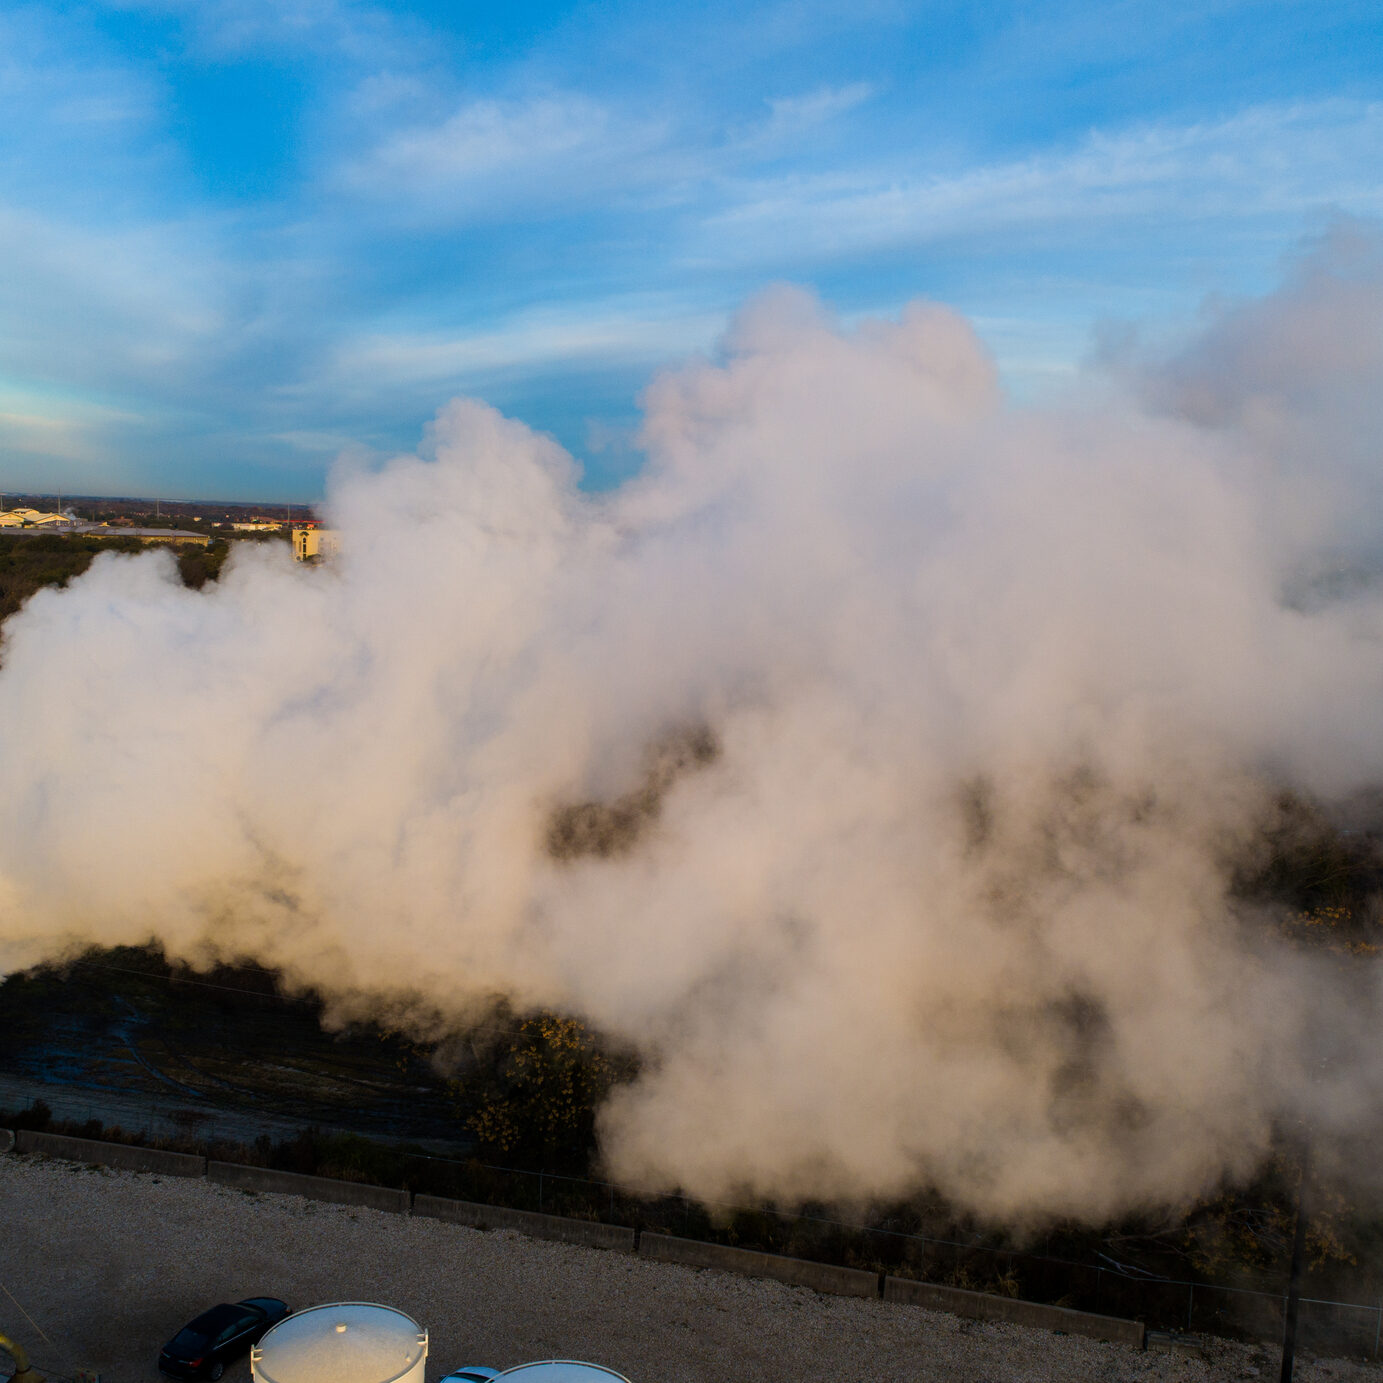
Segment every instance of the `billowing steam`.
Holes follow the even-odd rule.
[[[602,1114],[605,1163],[615,1175],[710,1195],[871,1196],[929,1183],[983,1213],[1099,1214],[1194,1193],[1261,1156],[1274,1120],[1303,1110],[1340,1123],[1371,1096],[1377,1073],[1358,1007],[1350,1058],[1315,1079],[1305,1035],[1329,1001],[1323,980],[1230,897],[1230,879],[1284,787],[1330,803],[1383,782],[1383,510],[1379,503],[1383,280],[1372,233],[1343,226],[1269,299],[1223,311],[1196,344],[1173,358],[1124,349],[1097,397],[1052,411],[1009,406],[969,325],[936,305],[843,331],[806,293],[778,288],[740,314],[719,360],[661,376],[646,392],[647,471],[605,498],[578,492],[574,463],[552,442],[470,400],[443,409],[421,457],[335,473],[328,508],[345,552],[329,569],[296,568],[279,549],[242,550],[218,585],[183,590],[167,555],[104,556],[64,593],[42,593],[6,626],[0,682],[0,965],[13,970],[78,943],[159,941],[175,956],[252,956],[351,1004],[465,1016],[495,993],[580,1014],[638,1047],[644,1071]]]

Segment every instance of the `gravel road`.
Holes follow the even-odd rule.
[[[628,1256],[277,1195],[249,1194],[207,1182],[119,1172],[33,1157],[0,1156],[0,1285],[0,1329],[15,1335],[50,1376],[97,1369],[104,1383],[158,1383],[155,1353],[173,1331],[207,1305],[251,1295],[278,1294],[297,1307],[335,1300],[374,1300],[406,1310],[432,1333],[427,1383],[467,1361],[503,1367],[546,1356],[589,1358],[620,1370],[637,1383],[900,1383],[925,1380],[949,1383],[1117,1383],[1277,1378],[1277,1352],[1223,1342],[1206,1342],[1206,1360],[1182,1359],[1007,1325],[980,1324],[883,1302],[828,1297],[780,1284],[641,1261]],[[1301,1383],[1383,1381],[1383,1370],[1343,1361],[1306,1361],[1297,1366]],[[248,1363],[227,1371],[226,1383],[247,1383]]]

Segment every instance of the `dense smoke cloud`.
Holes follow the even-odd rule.
[[[1383,527],[1375,500],[1382,370],[1379,244],[1364,227],[1340,227],[1267,300],[1227,307],[1176,357],[1122,359],[1129,386],[1059,410],[1010,407],[970,326],[937,305],[845,331],[806,293],[778,288],[747,306],[718,359],[661,376],[646,392],[646,472],[604,498],[580,493],[574,463],[552,442],[470,400],[443,409],[420,456],[335,473],[328,505],[344,554],[329,568],[296,567],[278,548],[239,551],[218,585],[183,590],[167,555],[104,556],[66,591],[41,593],[6,626],[0,691],[0,963],[11,970],[84,943],[159,941],[174,956],[254,956],[341,1003],[464,1020],[495,994],[578,1013],[637,1047],[645,1066],[602,1113],[603,1155],[615,1176],[702,1193],[869,1197],[929,1183],[983,1213],[1093,1215],[1189,1196],[1260,1159],[1275,1120],[1304,1110],[1337,1121],[1373,1087],[1364,1025],[1326,1083],[1311,1079],[1304,1035],[1329,1001],[1322,975],[1279,946],[1229,887],[1283,787],[1333,803],[1383,783],[1383,599],[1372,577]]]

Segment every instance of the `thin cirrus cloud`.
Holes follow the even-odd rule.
[[[403,53],[402,36],[387,10],[370,4],[354,4],[337,0],[100,0],[104,9],[115,13],[169,24],[190,52],[202,57],[281,52],[300,56],[304,51],[376,61],[387,54]]]
[[[226,323],[227,291],[212,254],[194,229],[144,224],[129,227],[86,228],[0,206],[0,257],[8,267],[0,282],[0,367],[59,380],[75,368],[89,381],[146,380],[146,371],[164,369],[216,339],[223,339]]]
[[[949,237],[1144,219],[1152,226],[1175,216],[1202,219],[1287,214],[1310,204],[1372,215],[1383,209],[1378,183],[1361,172],[1383,140],[1383,103],[1339,100],[1260,106],[1218,121],[1146,122],[1120,130],[1094,130],[1064,149],[956,167],[944,148],[927,144],[822,166],[800,157],[803,138],[870,101],[872,87],[858,83],[767,101],[768,118],[712,141],[681,137],[670,119],[633,121],[580,94],[546,96],[527,102],[474,101],[440,122],[403,129],[344,167],[339,179],[352,192],[387,201],[393,214],[481,220],[510,212],[515,202],[563,209],[596,197],[631,197],[636,208],[664,210],[673,216],[668,244],[691,262],[779,266],[796,255],[805,260],[926,244]],[[662,196],[640,201],[655,181]],[[665,195],[674,183],[683,189],[679,198]]]
[[[606,103],[578,92],[563,92],[522,100],[483,99],[466,102],[444,119],[401,128],[359,156],[347,159],[336,178],[346,191],[388,201],[393,208],[491,218],[521,205],[558,204],[565,207],[649,178],[648,156],[667,154],[667,127],[655,118],[628,119]]]
[[[790,143],[864,104],[876,93],[869,82],[858,81],[842,86],[823,86],[803,94],[766,99],[770,117],[750,133],[745,142],[746,148],[770,151]]]
[[[512,209],[513,203],[570,209],[599,197],[633,197],[636,208],[668,208],[726,195],[734,180],[758,168],[803,155],[802,144],[871,99],[875,90],[868,82],[839,86],[822,86],[800,94],[765,98],[751,120],[698,129],[690,114],[672,109],[634,112],[577,91],[552,92],[525,99],[476,99],[442,117],[404,125],[366,151],[347,158],[334,178],[347,192],[384,200],[397,212],[484,219]],[[373,115],[389,106],[419,99],[417,83],[373,77],[355,97],[356,107]]]
[[[459,379],[475,383],[490,375],[538,365],[551,368],[563,363],[628,363],[661,359],[710,346],[724,322],[723,313],[696,311],[687,303],[662,302],[622,310],[618,305],[583,303],[520,314],[492,329],[446,335],[410,332],[374,333],[347,341],[335,355],[334,368],[339,377],[358,388],[368,384],[428,384]]]
[[[373,126],[397,112],[435,103],[418,79],[388,73],[372,75],[351,95],[351,115],[363,125],[363,148],[351,148],[328,179],[337,189],[387,206],[394,215],[457,221],[492,219],[521,205],[528,210],[550,208],[565,213],[603,199],[616,199],[606,210],[666,210],[720,196],[731,180],[761,168],[801,159],[821,133],[872,99],[876,88],[862,81],[761,98],[748,119],[711,119],[668,99],[635,103],[571,88],[521,96],[477,98],[397,124],[381,138]]]
[[[1259,108],[1223,121],[1180,126],[1157,123],[1119,132],[1093,132],[1068,151],[934,173],[895,164],[752,180],[698,228],[694,243],[699,257],[731,260],[781,256],[786,247],[803,256],[820,257],[914,244],[960,235],[1069,226],[1094,221],[1151,225],[1168,221],[1287,214],[1306,205],[1334,205],[1362,215],[1383,211],[1383,192],[1376,181],[1362,176],[1370,151],[1383,146],[1383,104],[1332,101],[1309,105]]]
[[[109,437],[112,432],[138,424],[140,420],[136,415],[69,397],[38,399],[27,397],[15,402],[22,411],[12,411],[5,391],[0,391],[0,451],[10,449],[19,453],[60,462],[74,462],[98,474],[109,468]]]
[[[68,461],[85,478],[104,463],[121,484],[159,488],[272,497],[316,491],[333,438],[399,449],[449,395],[476,392],[580,450],[586,437],[626,432],[640,387],[668,361],[707,348],[738,303],[777,279],[818,287],[845,316],[893,312],[916,295],[949,301],[977,320],[1009,383],[1067,379],[1088,352],[1092,323],[1111,317],[1189,318],[1205,291],[1262,292],[1287,248],[1333,213],[1381,215],[1376,149],[1383,146],[1383,90],[1366,60],[1368,15],[1352,0],[1262,11],[1250,26],[1241,7],[1171,13],[1136,0],[1117,11],[1065,0],[1037,17],[1001,3],[978,16],[962,5],[709,4],[676,12],[645,5],[519,5],[469,13],[424,0],[97,0],[83,7],[19,7],[0,14],[0,385],[12,444],[0,443],[0,486],[45,485]]]
[[[91,212],[92,188],[99,189],[107,215],[119,215],[128,204],[131,188],[167,169],[163,152],[151,136],[158,114],[157,88],[145,74],[130,70],[102,51],[83,51],[70,22],[39,18],[31,12],[0,14],[0,200],[62,205],[71,213]]]

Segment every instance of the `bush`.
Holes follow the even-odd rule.
[[[34,1101],[25,1109],[12,1113],[3,1114],[3,1124],[15,1130],[47,1131],[53,1123],[51,1108],[42,1099]]]

